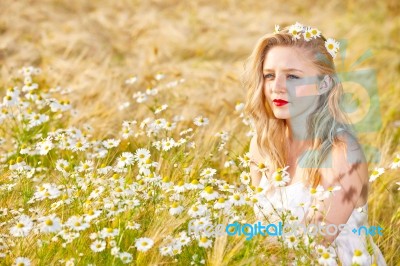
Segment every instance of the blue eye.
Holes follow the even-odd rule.
[[[288,75],[288,76],[293,78],[291,79],[299,79],[299,77],[294,75]]]
[[[269,77],[273,74],[266,74],[262,76],[265,78],[271,78]]]

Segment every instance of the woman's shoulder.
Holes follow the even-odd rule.
[[[366,161],[362,146],[359,142],[355,134],[348,130],[341,128],[340,127],[335,136],[335,140],[332,149],[332,155],[336,157],[337,160],[341,158],[346,160],[350,164],[362,163],[366,163]]]
[[[320,172],[327,183],[333,183],[347,181],[354,182],[358,185],[364,185],[368,180],[368,167],[362,147],[356,136],[347,130],[343,130],[336,134],[334,143],[332,147],[329,156],[325,159],[329,161],[325,163],[325,167],[320,169]],[[348,176],[346,181],[346,176]]]

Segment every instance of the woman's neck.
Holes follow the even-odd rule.
[[[287,131],[288,143],[290,152],[299,155],[298,153],[302,153],[308,146],[312,145],[312,140],[308,139],[307,132],[307,128],[306,117],[302,116],[301,116],[294,118],[290,119],[286,119]]]

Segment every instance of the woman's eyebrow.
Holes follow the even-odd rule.
[[[283,69],[284,72],[295,71],[302,72],[303,74],[303,71],[299,69],[291,68],[287,68],[289,69]],[[272,69],[263,69],[263,72],[274,72],[274,70]]]

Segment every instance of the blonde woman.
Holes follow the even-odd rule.
[[[252,185],[262,188],[264,193],[255,206],[257,217],[271,221],[278,208],[290,209],[295,219],[304,224],[331,223],[330,234],[324,234],[322,243],[326,249],[319,260],[320,264],[333,265],[339,261],[344,265],[355,263],[362,265],[386,265],[384,258],[370,236],[366,236],[365,231],[353,233],[351,229],[369,226],[367,221],[368,179],[367,163],[361,148],[346,116],[339,105],[343,88],[336,74],[334,59],[339,49],[339,43],[332,39],[326,39],[318,29],[304,26],[298,23],[281,29],[276,25],[274,33],[263,36],[256,45],[246,66],[245,86],[248,91],[245,108],[245,112],[252,120],[255,130],[250,146]],[[372,247],[372,254],[368,253],[368,242]],[[345,224],[347,231],[337,229]]]

